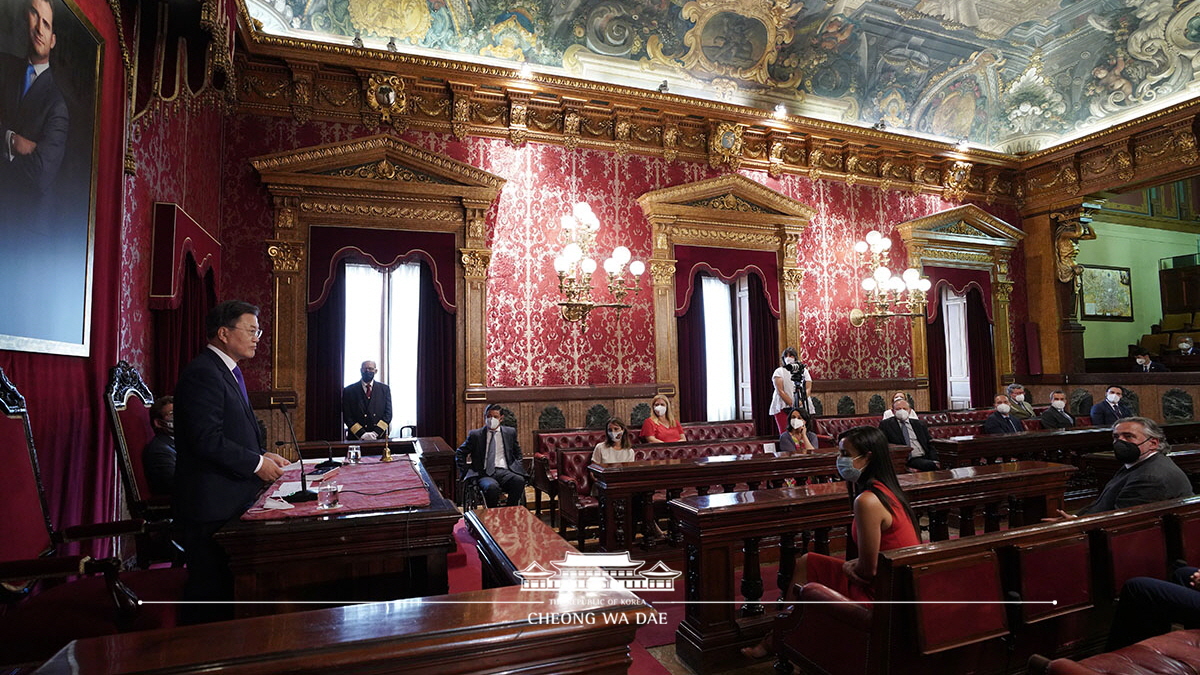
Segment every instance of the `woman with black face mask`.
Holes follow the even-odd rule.
[[[859,558],[847,560],[815,553],[804,554],[798,561],[796,578],[805,577],[805,583],[819,583],[856,602],[869,602],[873,597],[872,581],[876,574],[879,552],[923,543],[915,525],[917,520],[895,474],[886,437],[877,428],[863,426],[848,430],[840,437],[837,469],[842,478],[854,485],[855,497],[851,536],[858,545]],[[762,658],[768,654],[771,634],[757,645],[741,649],[744,655],[751,658]]]

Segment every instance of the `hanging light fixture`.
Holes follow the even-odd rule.
[[[869,320],[877,332],[882,332],[882,319],[893,317],[925,318],[926,314],[926,294],[932,285],[929,279],[920,277],[920,272],[914,268],[908,268],[898,275],[894,274],[888,266],[891,240],[873,230],[866,235],[865,241],[858,241],[854,246],[857,263],[866,272],[860,284],[864,292],[866,309],[855,308],[850,311],[849,318],[852,326],[860,327]]]
[[[566,245],[553,263],[559,282],[559,290],[564,299],[558,303],[562,318],[571,323],[578,323],[586,331],[586,320],[593,309],[604,307],[616,308],[618,312],[631,306],[626,300],[630,293],[636,294],[640,289],[640,278],[645,270],[645,264],[639,260],[633,260],[630,250],[624,245],[617,246],[610,257],[603,262],[602,268],[606,276],[606,285],[613,302],[597,302],[593,294],[592,277],[599,266],[591,254],[600,225],[599,220],[586,202],[574,204],[571,214],[560,217],[560,225]]]

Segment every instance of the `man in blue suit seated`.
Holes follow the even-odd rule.
[[[982,434],[993,434],[1023,432],[1025,429],[1022,422],[1011,414],[1011,408],[1007,394],[998,394],[994,398],[995,411],[985,420],[982,429]]]
[[[168,396],[157,397],[149,410],[151,423],[156,435],[149,441],[143,451],[142,462],[145,475],[150,491],[154,495],[169,495],[173,492],[176,461],[176,454],[174,432],[174,397]]]
[[[1133,416],[1132,412],[1128,407],[1121,403],[1123,396],[1123,388],[1114,384],[1107,389],[1105,401],[1095,403],[1090,410],[1090,418],[1093,426],[1113,426],[1118,420]]]
[[[224,550],[212,537],[227,521],[244,514],[265,484],[280,478],[289,461],[275,453],[265,451],[265,433],[252,409],[239,362],[254,357],[261,333],[257,307],[241,301],[226,301],[216,306],[206,318],[208,345],[181,372],[175,396],[176,444],[177,458],[173,504],[185,551],[188,576],[184,591],[185,600],[219,601],[233,598],[233,579]],[[192,606],[187,622],[224,618],[232,613],[203,606]]]
[[[1106,649],[1113,651],[1170,631],[1173,624],[1182,624],[1185,629],[1200,628],[1200,571],[1195,567],[1180,567],[1172,575],[1171,582],[1149,577],[1133,577],[1123,584]]]
[[[465,469],[464,482],[477,481],[489,509],[498,506],[501,491],[507,495],[507,505],[511,506],[523,503],[526,479],[521,450],[518,443],[515,428],[501,425],[502,411],[500,405],[493,403],[485,408],[485,427],[471,430],[456,452],[458,465]]]

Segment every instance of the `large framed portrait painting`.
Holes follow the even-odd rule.
[[[87,356],[89,351],[96,186],[97,127],[103,42],[77,5],[69,0],[0,0],[0,349]]]

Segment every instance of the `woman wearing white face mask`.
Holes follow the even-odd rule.
[[[635,461],[630,435],[625,424],[619,418],[611,418],[606,425],[606,439],[596,445],[592,457],[592,462],[602,464],[609,464]]]
[[[785,433],[788,428],[788,417],[789,409],[799,407],[799,403],[795,401],[797,389],[792,377],[792,369],[799,363],[797,351],[791,347],[787,347],[782,353],[781,357],[782,365],[772,373],[772,383],[773,391],[771,404],[768,411],[776,420],[777,428],[780,433]],[[803,380],[806,393],[811,393],[812,376],[806,366],[803,371]],[[810,415],[815,413],[811,399],[807,399],[805,409]]]
[[[779,442],[779,452],[791,452],[810,453],[815,451],[817,443],[817,437],[815,433],[809,430],[810,419],[807,413],[799,409],[790,411],[788,418],[788,430],[781,434]]]
[[[686,440],[680,422],[671,415],[669,400],[661,394],[654,397],[652,404],[652,414],[644,423],[641,429],[641,435],[647,442],[656,443],[677,442]]]

